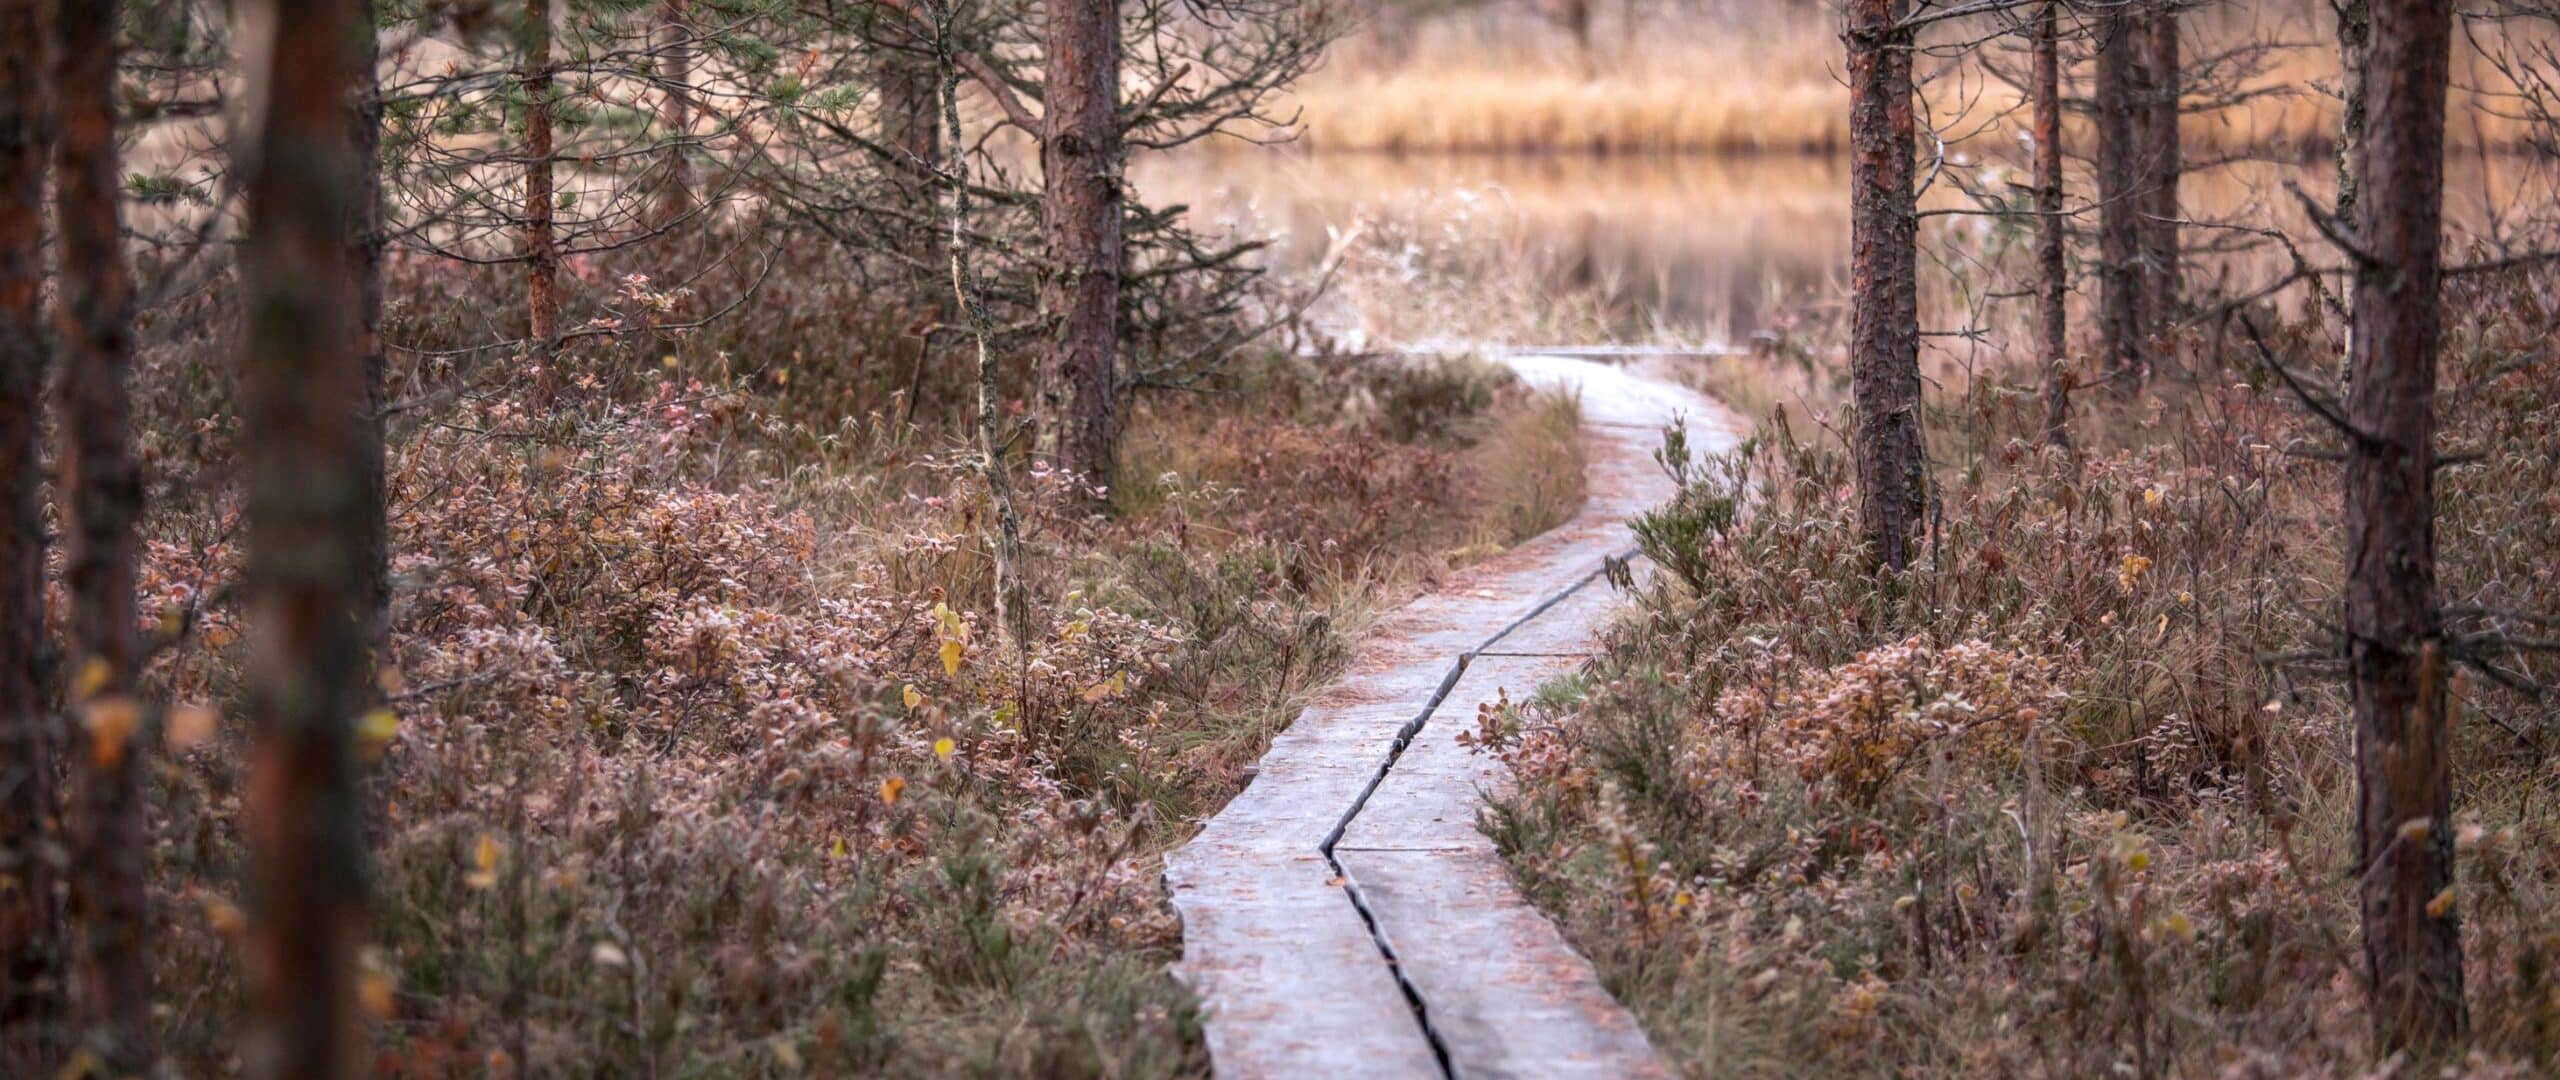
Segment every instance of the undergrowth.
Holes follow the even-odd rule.
[[[2138,401],[2087,400],[2075,455],[2035,442],[2035,385],[1989,376],[1956,387],[1931,427],[1940,501],[1925,559],[1906,575],[1872,574],[1861,551],[1849,461],[1835,437],[1781,408],[1742,451],[1685,476],[1676,499],[1641,520],[1638,533],[1659,571],[1578,691],[1517,713],[1497,751],[1518,779],[1486,821],[1522,881],[1669,1051],[1697,1075],[2433,1075],[2414,1061],[2373,1061],[2361,994],[2351,733],[2331,629],[2339,569],[2334,441],[2260,366],[2186,341],[2194,376]],[[2458,680],[2458,885],[2443,915],[2463,924],[2472,1035],[2444,1067],[2461,1076],[2543,1076],[2560,1067],[2560,922],[2559,709],[2532,687],[2549,682],[2547,653],[2494,648],[2560,608],[2552,446],[2560,436],[2560,366],[2540,328],[2560,305],[2560,273],[2474,276],[2448,289],[2443,445],[2487,456],[2444,473],[2439,531],[2445,610],[2494,665]],[[2335,361],[2328,338],[2297,328],[2278,347],[2298,370]]]
[[[367,718],[375,931],[364,984],[383,1072],[405,1075],[712,1075],[799,1074],[1156,1076],[1206,1073],[1196,1002],[1167,972],[1180,944],[1158,859],[1239,787],[1241,768],[1332,669],[1369,613],[1449,568],[1561,521],[1580,501],[1574,406],[1480,365],[1238,357],[1193,392],[1138,397],[1109,514],[1079,513],[1061,474],[1020,465],[1032,611],[1028,640],[1008,642],[989,621],[993,593],[983,481],[967,438],[965,366],[915,343],[933,313],[849,304],[824,273],[768,281],[748,309],[705,330],[617,335],[581,343],[566,359],[562,407],[531,411],[513,358],[465,351],[496,283],[484,275],[395,263],[392,490],[395,600],[381,667],[387,708]],[[232,435],[218,384],[195,378],[224,331],[209,319],[203,338],[153,342],[142,380],[155,483],[144,605],[183,631],[150,672],[170,701],[169,756],[153,797],[155,961],[163,1044],[184,1073],[238,1069],[240,668],[238,508],[220,483]],[[677,290],[580,266],[646,318],[688,323],[746,284],[713,278]]]

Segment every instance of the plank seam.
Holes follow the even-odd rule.
[[[1430,1019],[1427,1002],[1404,971],[1393,946],[1355,880],[1335,855],[1336,846],[1403,754],[1458,683],[1474,659],[1483,655],[1509,655],[1487,652],[1491,647],[1607,574],[1607,559],[1602,568],[1589,572],[1548,597],[1486,639],[1482,644],[1460,653],[1419,713],[1401,727],[1385,758],[1352,803],[1318,847],[1374,941],[1395,982],[1402,991],[1445,1079],[1456,1076],[1447,1044]],[[1419,851],[1460,851],[1456,848],[1426,848]],[[1355,847],[1350,850],[1386,850]]]

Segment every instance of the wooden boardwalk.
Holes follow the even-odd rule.
[[[1532,384],[1576,388],[1582,400],[1590,496],[1569,523],[1461,574],[1380,620],[1358,646],[1346,673],[1274,740],[1250,786],[1168,861],[1167,878],[1185,929],[1181,973],[1201,994],[1208,1010],[1207,1037],[1219,1073],[1232,1077],[1373,1076],[1671,1076],[1637,1025],[1554,928],[1518,894],[1492,845],[1474,826],[1483,791],[1504,778],[1454,740],[1474,724],[1478,705],[1507,690],[1515,700],[1580,664],[1615,598],[1600,571],[1633,545],[1625,521],[1669,496],[1670,481],[1653,459],[1662,425],[1685,416],[1697,453],[1730,449],[1740,429],[1722,409],[1691,391],[1593,360],[1547,354],[1499,357]]]

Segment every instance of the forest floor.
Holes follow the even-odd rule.
[[[2341,542],[2334,432],[2306,412],[2269,367],[2326,371],[2338,345],[2315,321],[2254,311],[2254,330],[2193,324],[2172,338],[2171,362],[2141,393],[2079,393],[2069,451],[2039,441],[2038,372],[2020,360],[1943,373],[1926,415],[1936,503],[1926,555],[1905,574],[1877,574],[1858,553],[1858,510],[1843,430],[1847,389],[1818,364],[1792,385],[1761,364],[1701,368],[1699,383],[1758,423],[1744,448],[1686,476],[1634,529],[1659,570],[1605,633],[1598,661],[1496,719],[1482,740],[1505,774],[1484,824],[1528,897],[1553,916],[1662,1050],[1693,1076],[1977,1076],[1981,1075],[2546,1076],[2559,1067],[2560,819],[2547,653],[2495,643],[2529,636],[2559,604],[2560,368],[2547,332],[2560,275],[2542,266],[2447,285],[2441,445],[2490,455],[2443,471],[2438,487],[2440,586],[2456,633],[2493,651],[2450,681],[2460,709],[2452,832],[2459,878],[2428,910],[2462,927],[2469,1040],[2440,1062],[2376,1057],[2368,1039],[2358,943],[2354,754],[2334,626]]]
[[[460,402],[395,432],[391,469],[396,588],[384,686],[392,708],[368,723],[377,939],[364,976],[385,1071],[409,1075],[533,1074],[1166,1076],[1208,1069],[1194,996],[1169,973],[1181,942],[1161,876],[1161,857],[1244,784],[1247,768],[1379,611],[1572,516],[1584,498],[1575,404],[1472,360],[1388,363],[1241,354],[1195,392],[1142,398],[1131,415],[1110,514],[1084,513],[1061,476],[1027,465],[1018,476],[1033,617],[1024,641],[994,627],[985,488],[966,436],[972,390],[957,365],[924,362],[909,331],[921,316],[844,300],[841,274],[768,281],[752,316],[668,340],[589,345],[571,352],[559,407],[535,411],[503,365],[395,372],[395,396],[417,383],[463,386]],[[200,375],[222,337],[158,339],[146,350],[142,426],[156,457],[144,603],[185,628],[151,675],[193,724],[173,724],[154,802],[152,901],[169,925],[153,951],[167,1053],[186,1073],[225,1073],[240,999],[235,788],[246,732],[213,714],[241,679],[240,616],[220,591],[240,559],[224,489],[226,399]],[[487,280],[413,266],[397,282],[396,339],[427,349],[468,338]]]

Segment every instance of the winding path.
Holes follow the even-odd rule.
[[[1569,523],[1466,571],[1380,620],[1357,647],[1347,671],[1274,740],[1250,786],[1167,861],[1166,877],[1185,928],[1181,974],[1205,1000],[1208,1042],[1218,1071],[1228,1077],[1424,1076],[1633,1077],[1672,1075],[1632,1017],[1605,992],[1591,968],[1517,891],[1491,842],[1474,827],[1482,791],[1503,778],[1454,740],[1475,725],[1476,707],[1506,690],[1517,699],[1578,666],[1615,598],[1601,575],[1605,561],[1632,547],[1626,520],[1670,495],[1670,480],[1652,458],[1665,423],[1684,415],[1698,453],[1730,449],[1740,428],[1723,409],[1694,392],[1614,366],[1565,356],[1520,354],[1500,358],[1532,384],[1578,389],[1585,431],[1589,499]]]

